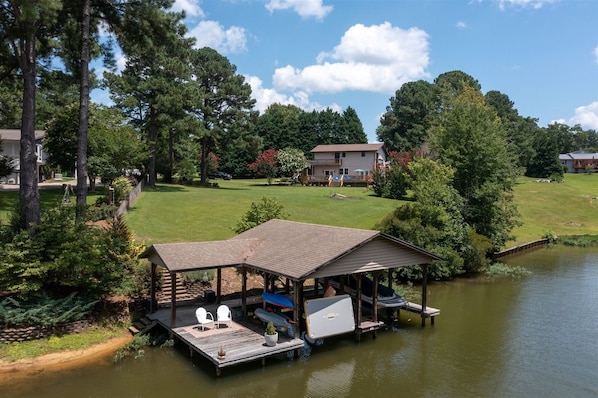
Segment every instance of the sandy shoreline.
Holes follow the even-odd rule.
[[[8,381],[13,382],[43,373],[63,370],[86,365],[111,356],[119,349],[129,343],[133,337],[127,334],[123,334],[123,336],[112,339],[106,342],[95,345],[86,349],[54,353],[35,358],[28,358],[13,362],[7,362],[0,359],[0,386]]]

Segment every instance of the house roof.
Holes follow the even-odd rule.
[[[598,153],[595,153],[583,151],[576,151],[571,153],[561,154],[559,156],[559,160],[585,160],[598,159]]]
[[[384,143],[377,143],[373,144],[345,144],[323,145],[319,145],[310,151],[313,153],[328,152],[361,152],[365,151],[373,152],[383,148]]]
[[[17,129],[0,129],[0,139],[4,141],[20,141],[21,135],[21,130]],[[40,139],[44,137],[45,135],[45,130],[35,130],[35,137],[36,139]]]
[[[296,280],[386,269],[428,263],[441,258],[432,253],[378,231],[338,227],[279,220],[271,220],[225,241],[165,244],[154,245],[145,251],[140,257],[147,258],[154,263],[165,267],[172,272],[243,265]]]

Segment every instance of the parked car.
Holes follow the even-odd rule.
[[[226,180],[231,180],[232,178],[233,177],[229,174],[221,171],[215,171],[217,172],[210,173],[209,176],[210,179],[215,179],[220,178]]]

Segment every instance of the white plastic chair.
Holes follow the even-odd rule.
[[[204,308],[203,307],[199,307],[196,311],[196,315],[198,323],[200,324],[202,330],[204,330],[205,325],[206,325],[210,324],[215,322],[214,321],[213,315]]]
[[[232,327],[232,314],[228,306],[227,306],[223,304],[217,308],[217,327],[219,328],[221,322],[224,323],[229,322],[229,327]]]

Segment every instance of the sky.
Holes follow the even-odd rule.
[[[307,111],[330,108],[340,113],[350,106],[356,110],[370,142],[377,141],[376,132],[380,118],[397,90],[406,82],[421,80],[431,82],[442,73],[459,70],[478,80],[484,93],[495,90],[507,95],[521,116],[536,118],[542,128],[555,121],[598,131],[598,0],[266,0],[176,0],[172,10],[186,12],[185,23],[198,48],[208,45],[227,57],[251,86],[257,109],[262,112],[272,103],[293,104]]]

